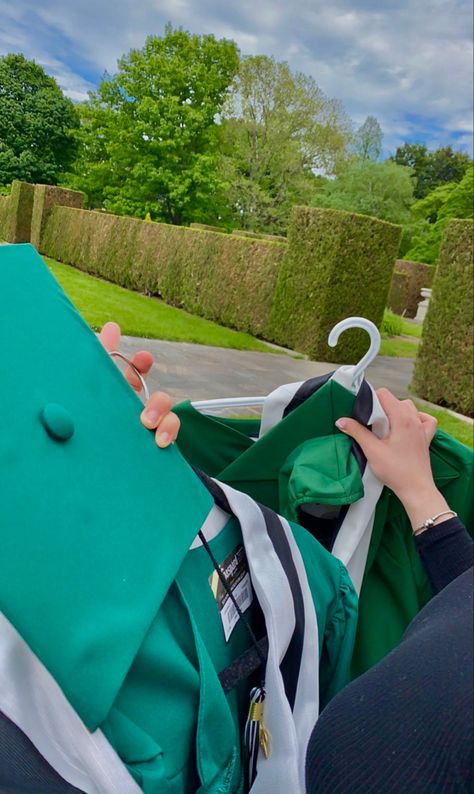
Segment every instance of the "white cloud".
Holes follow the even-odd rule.
[[[385,132],[385,146],[391,150],[408,136],[444,144],[451,142],[472,150],[472,140],[469,134],[472,128],[472,9],[470,0],[415,0],[334,0],[330,5],[322,0],[299,0],[296,5],[283,0],[244,0],[224,3],[214,0],[77,0],[73,3],[56,0],[17,0],[14,6],[7,0],[0,0],[3,31],[0,35],[0,51],[21,50],[29,57],[34,57],[54,74],[66,92],[75,99],[83,98],[104,70],[115,71],[117,58],[132,47],[141,47],[148,34],[161,35],[167,21],[198,33],[212,32],[217,36],[235,39],[244,54],[265,53],[279,59],[287,59],[292,67],[313,76],[326,94],[341,99],[355,123],[361,123],[368,114],[377,116]]]

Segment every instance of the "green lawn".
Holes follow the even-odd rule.
[[[113,320],[119,324],[123,334],[146,338],[156,338],[173,341],[193,343],[237,349],[276,353],[280,352],[248,334],[237,332],[168,305],[160,300],[148,297],[86,274],[72,267],[60,263],[48,258],[44,259],[53,274],[84,318],[94,330],[98,330],[108,321]]]
[[[422,324],[416,323],[401,317],[402,323],[402,332],[403,334],[417,338],[421,338],[422,334]]]
[[[418,343],[399,337],[382,336],[380,351],[379,355],[404,358],[415,358],[417,353]]]
[[[420,337],[421,339],[422,326],[414,323],[401,317],[386,309],[384,315],[381,327],[381,333],[382,339],[380,355],[395,357],[410,358],[416,357]],[[403,337],[410,337],[413,339],[408,339]]]

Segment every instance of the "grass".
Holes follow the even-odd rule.
[[[456,418],[441,408],[437,409],[433,409],[422,403],[419,403],[415,400],[418,409],[435,417],[438,421],[438,427],[448,433],[462,443],[472,449],[474,448],[474,442],[473,433],[474,429],[473,425]]]
[[[383,336],[379,353],[382,356],[386,356],[404,358],[415,358],[417,353],[418,345],[417,343],[400,337],[393,337]]]
[[[420,337],[421,339],[422,326],[400,317],[386,308],[381,328],[382,342],[381,344],[380,355],[405,358],[412,358],[416,357]],[[413,337],[413,341],[403,338],[405,336]]]
[[[108,321],[113,320],[119,324],[123,334],[133,336],[199,344],[244,350],[272,353],[280,352],[248,334],[235,331],[168,305],[160,300],[139,294],[87,274],[49,258],[44,258],[52,273],[86,321],[94,330],[98,330]]]
[[[411,321],[401,317],[402,323],[402,334],[414,337],[419,339],[422,335],[422,324]]]

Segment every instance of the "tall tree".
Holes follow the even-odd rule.
[[[176,224],[205,217],[208,203],[218,187],[217,164],[218,130],[216,120],[238,67],[238,52],[235,43],[224,39],[216,40],[213,35],[198,36],[167,25],[164,37],[150,36],[141,50],[132,50],[118,61],[118,73],[112,77],[105,77],[84,108],[81,132],[81,156],[76,165],[74,183],[86,191],[91,202],[114,212],[144,217],[148,211],[153,218]]]
[[[20,54],[9,54],[0,58],[0,185],[8,184],[14,179],[52,184],[56,184],[65,170],[70,166],[75,154],[76,146],[72,132],[78,126],[79,118],[73,102],[65,97],[55,80],[46,74],[42,67]]]
[[[383,132],[377,119],[373,116],[369,115],[364,122],[355,133],[354,148],[355,155],[362,160],[376,161],[380,158],[382,151]]]
[[[415,260],[430,263],[436,263],[438,256],[442,235],[449,220],[455,218],[474,218],[474,167],[470,166],[459,183],[453,182],[441,185],[425,197],[414,204],[412,209],[413,223],[413,237],[411,246],[406,256]]]
[[[410,169],[397,165],[390,161],[378,163],[367,160],[355,160],[343,169],[334,180],[329,181],[316,194],[312,202],[313,206],[324,207],[349,211],[372,216],[395,223],[406,223],[410,217],[410,207],[413,202],[413,186]]]
[[[224,156],[224,170],[228,187],[225,199],[234,224],[261,231],[280,232],[285,230],[289,210],[294,203],[307,203],[314,191],[316,183],[315,170],[333,172],[336,166],[345,156],[351,133],[350,121],[338,102],[327,98],[312,78],[300,73],[293,73],[287,64],[265,56],[252,56],[242,59],[233,94],[224,108],[222,130],[222,149]]]
[[[420,199],[426,196],[438,186],[452,182],[460,182],[472,162],[471,158],[466,153],[454,151],[451,146],[442,147],[434,151],[429,151],[425,144],[419,144],[405,143],[402,147],[398,147],[395,154],[391,159],[398,164],[407,166],[413,169],[415,184],[414,192],[415,198]]]

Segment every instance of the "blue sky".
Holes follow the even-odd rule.
[[[425,142],[431,148],[449,144],[472,155],[472,61],[472,0],[292,0],[104,0],[0,0],[0,54],[18,51],[42,64],[58,81],[65,92],[75,100],[83,99],[94,88],[104,71],[115,72],[117,58],[133,47],[141,47],[148,34],[162,35],[167,21],[196,33],[210,33],[235,40],[243,54],[266,54],[288,62],[293,69],[312,75],[327,95],[341,100],[357,127],[369,114],[377,117],[384,131],[384,151],[390,153],[406,140]]]

